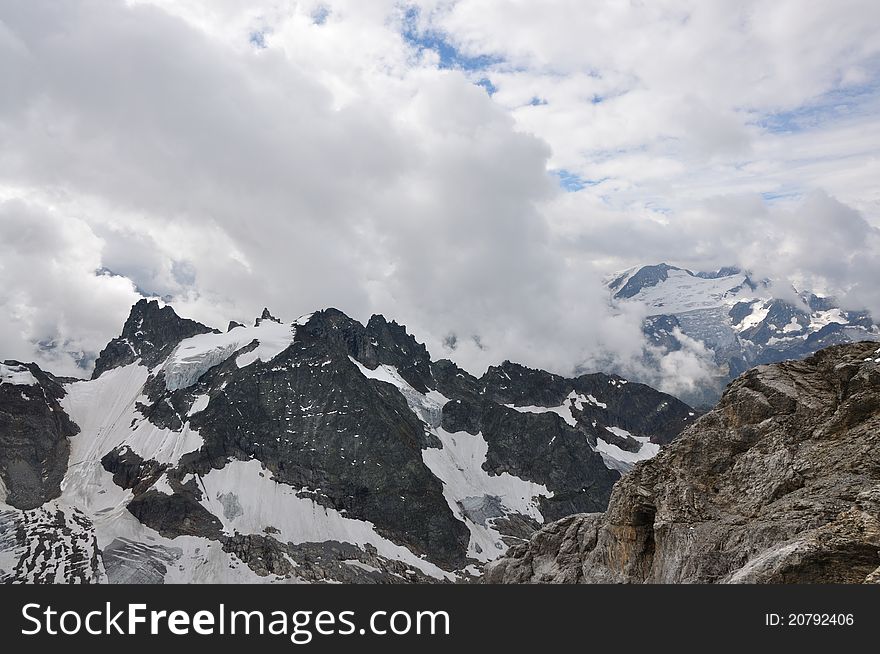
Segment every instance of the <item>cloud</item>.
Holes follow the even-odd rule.
[[[128,306],[139,298],[131,282],[123,277],[95,274],[101,263],[101,241],[84,221],[15,199],[0,202],[0,310],[5,318],[0,323],[0,340],[3,344],[2,358],[34,360],[57,374],[82,375],[93,362],[94,353],[105,344],[109,323],[124,321]]]
[[[701,268],[739,263],[786,282],[815,284],[880,310],[871,279],[878,272],[877,108],[878,15],[872,4],[846,1],[805,13],[794,3],[598,3],[588,12],[581,3],[417,2],[402,6],[397,0],[246,3],[94,0],[59,4],[36,0],[0,7],[0,233],[0,329],[6,357],[33,358],[60,372],[77,373],[117,331],[138,293],[169,297],[179,312],[213,325],[252,318],[265,305],[286,318],[333,305],[362,320],[377,311],[407,324],[437,356],[449,356],[475,372],[506,358],[564,373],[586,368],[627,370],[671,390],[709,376],[703,351],[690,346],[646,370],[638,310],[612,311],[600,279],[613,269],[665,260]]]

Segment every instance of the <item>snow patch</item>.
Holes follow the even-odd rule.
[[[650,442],[650,437],[642,437],[634,436],[628,431],[618,427],[605,427],[606,431],[621,437],[633,438],[642,444],[637,452],[630,452],[619,447],[602,439],[601,436],[597,436],[597,443],[595,450],[603,455],[604,460],[606,456],[617,462],[631,465],[637,462],[653,458],[660,450],[660,445]],[[616,466],[607,466],[616,469],[620,468]]]
[[[323,506],[310,499],[299,497],[295,488],[275,481],[271,472],[265,469],[258,460],[245,461],[230,461],[221,469],[214,469],[199,479],[205,491],[201,502],[205,508],[220,519],[226,533],[263,534],[268,526],[278,530],[278,540],[297,544],[309,542],[323,542],[332,540],[350,543],[362,548],[367,544],[374,545],[380,555],[406,563],[435,578],[454,578],[451,574],[422,559],[405,547],[395,544],[379,535],[370,522],[348,518],[337,511]],[[240,510],[234,511],[225,510],[222,498],[229,504],[232,495]]]
[[[152,489],[157,491],[169,496],[174,494],[174,491],[171,487],[168,481],[166,473],[164,474],[153,484]]]
[[[209,369],[225,361],[237,351],[257,340],[258,345],[255,349],[239,356],[235,363],[241,368],[251,364],[258,360],[269,361],[287,348],[293,342],[295,326],[290,324],[281,324],[266,320],[256,327],[240,327],[221,334],[210,333],[193,336],[180,342],[163,366],[166,388],[171,391],[191,386]]]
[[[202,411],[207,408],[210,401],[210,396],[207,394],[201,394],[195,398],[188,413],[189,416],[191,416]]]
[[[588,393],[587,399],[591,404],[600,408],[605,409],[607,408],[607,404],[599,401],[592,395]],[[622,384],[628,383],[625,380]]]
[[[442,444],[442,448],[427,448],[422,451],[422,459],[431,472],[443,482],[443,493],[453,514],[467,526],[471,534],[468,550],[468,555],[479,560],[488,561],[497,557],[507,549],[500,535],[492,526],[492,517],[499,517],[505,513],[514,512],[529,516],[540,523],[545,522],[537,504],[537,496],[553,497],[553,493],[543,485],[521,479],[507,473],[492,476],[482,468],[487,459],[488,445],[481,433],[474,435],[464,432],[450,433],[440,428],[434,432]],[[506,510],[494,516],[487,514],[483,520],[474,517],[474,499],[490,503],[493,498]]]
[[[92,515],[98,515],[97,521],[127,518],[135,519],[124,509],[132,497],[131,491],[122,489],[113,482],[112,475],[102,467],[101,458],[116,447],[127,447],[143,459],[153,459],[160,463],[175,465],[183,454],[196,450],[204,443],[202,437],[185,422],[181,432],[160,428],[145,420],[135,407],[136,401],[143,400],[142,389],[149,375],[147,368],[136,363],[107,371],[95,380],[73,382],[65,387],[67,393],[60,403],[70,417],[80,428],[80,433],[70,439],[70,454],[67,472],[61,484],[62,500]]]
[[[27,367],[23,365],[8,365],[0,363],[0,384],[20,385],[29,386],[40,384]]]
[[[422,394],[414,388],[402,377],[394,366],[383,364],[379,365],[375,370],[371,370],[350,356],[348,357],[354,363],[365,377],[394,385],[399,390],[406,400],[409,407],[421,421],[431,428],[435,428],[440,425],[443,406],[450,400],[438,391],[432,389],[426,394]]]
[[[700,309],[715,308],[732,303],[751,291],[744,284],[748,276],[742,273],[718,278],[702,278],[691,274],[684,270],[668,270],[666,280],[652,286],[642,288],[636,295],[622,301],[643,303],[655,314],[676,314]]]
[[[355,567],[368,572],[382,572],[378,568],[362,562],[356,559],[349,560],[343,560],[342,563],[350,566]]]
[[[828,310],[815,312],[811,315],[810,332],[818,331],[829,324],[848,324],[849,322],[839,307]]]
[[[524,406],[516,406],[512,404],[506,404],[505,406],[522,413],[555,413],[561,417],[566,423],[573,427],[577,427],[577,420],[571,408],[575,408],[582,410],[585,403],[589,403],[600,408],[607,408],[606,404],[599,402],[596,398],[591,395],[584,396],[583,394],[579,394],[572,390],[561,405],[553,407],[544,407],[532,405]]]
[[[793,316],[790,322],[783,327],[783,333],[788,333],[801,331],[801,326],[798,321],[796,316]]]

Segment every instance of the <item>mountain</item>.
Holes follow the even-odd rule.
[[[259,581],[428,582],[470,579],[511,544],[522,542],[542,524],[575,513],[604,510],[615,481],[637,461],[651,457],[695,419],[695,411],[677,399],[615,375],[593,374],[568,379],[506,361],[476,378],[447,360],[435,361],[404,327],[377,314],[364,325],[331,308],[284,323],[265,309],[252,327],[231,321],[226,333],[178,316],[171,307],[143,299],[134,306],[120,334],[100,354],[91,380],[59,379],[33,365],[7,360],[0,370],[0,573],[4,581],[147,583]]]
[[[648,314],[643,330],[652,344],[671,352],[682,348],[680,333],[702,343],[712,351],[718,370],[717,387],[682,397],[685,401],[708,408],[717,401],[725,384],[753,366],[804,357],[831,345],[868,340],[880,340],[880,329],[867,312],[842,310],[833,298],[819,296],[809,291],[801,292],[798,300],[792,301],[773,297],[768,280],[755,281],[745,272],[731,266],[714,272],[695,272],[663,263],[633,268],[611,276],[606,283],[614,303],[639,303],[647,308]]]
[[[487,582],[678,583],[880,583],[880,350],[875,343],[865,342],[829,347],[806,359],[758,367],[744,374],[731,385],[716,408],[699,419],[655,458],[637,466],[615,486],[607,512],[568,516],[541,529],[528,543],[517,545],[487,569]]]

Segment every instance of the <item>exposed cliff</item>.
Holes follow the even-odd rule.
[[[491,583],[604,583],[856,583],[880,579],[880,350],[875,342],[828,347],[808,359],[758,367],[732,382],[717,407],[699,420],[655,458],[639,464],[614,487],[607,513],[573,515],[544,527],[526,543],[518,545],[487,568],[484,580]]]

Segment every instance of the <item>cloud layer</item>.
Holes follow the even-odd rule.
[[[36,360],[61,374],[82,374],[140,295],[168,297],[181,313],[214,325],[252,318],[265,304],[287,319],[329,305],[362,319],[377,311],[407,324],[437,356],[450,356],[474,372],[506,358],[567,373],[578,367],[614,367],[636,373],[644,348],[637,313],[609,310],[600,277],[631,264],[667,261],[704,269],[737,263],[778,280],[824,290],[880,313],[878,242],[880,157],[880,10],[870,0],[817,3],[807,12],[800,1],[619,3],[463,1],[194,2],[89,0],[60,3],[31,0],[0,6],[0,285],[0,357]],[[705,355],[695,346],[663,360],[656,383],[672,390],[706,376]]]

